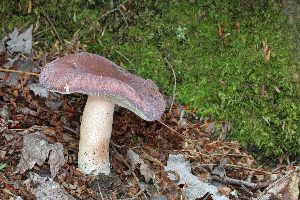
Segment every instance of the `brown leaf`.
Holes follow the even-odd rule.
[[[265,95],[264,91],[265,87],[263,83],[262,86],[262,96],[265,97]]]
[[[221,23],[218,23],[219,33],[220,39],[223,35]]]
[[[131,4],[131,0],[128,4],[127,9],[126,7],[126,11],[127,13]]]
[[[224,195],[229,196],[231,192],[231,189],[227,187],[220,187],[218,188],[218,192],[220,195]]]
[[[127,9],[127,8],[123,5],[120,6],[122,7],[125,12]]]
[[[55,37],[55,34],[53,30],[51,28],[50,31],[53,37],[54,35]]]
[[[274,88],[278,93],[282,93],[281,92],[278,87],[274,86]]]

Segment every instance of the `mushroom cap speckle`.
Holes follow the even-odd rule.
[[[99,97],[129,109],[144,119],[150,121],[156,120],[160,118],[165,109],[165,103],[162,94],[158,91],[158,87],[151,79],[145,80],[128,72],[108,59],[94,54],[84,52],[63,57],[45,65],[40,75],[40,83],[46,88],[52,91],[67,94],[78,92]]]

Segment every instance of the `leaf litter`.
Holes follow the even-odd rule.
[[[32,169],[35,164],[42,166],[48,157],[48,162],[50,166],[51,178],[54,178],[58,172],[61,166],[65,164],[66,160],[63,153],[63,147],[61,143],[49,144],[46,138],[46,136],[39,132],[35,132],[24,136],[23,139],[23,146],[21,154],[21,158],[16,170],[15,173],[24,173],[27,169]]]

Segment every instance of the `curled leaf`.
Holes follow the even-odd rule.
[[[219,33],[220,39],[223,35],[221,23],[218,23]]]
[[[128,4],[127,9],[126,7],[126,11],[127,13],[131,4],[131,0]]]
[[[281,92],[277,86],[274,86],[274,89],[277,91],[275,92],[281,93]]]
[[[122,5],[121,5],[124,11],[128,11],[127,10],[126,6]]]
[[[262,96],[265,97],[264,88],[265,90],[264,84],[262,84]]]

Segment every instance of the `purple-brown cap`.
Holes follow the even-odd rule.
[[[46,65],[40,75],[40,83],[49,90],[66,94],[77,92],[95,96],[105,100],[110,101],[123,107],[127,108],[142,118],[148,121],[156,120],[160,118],[165,109],[165,103],[162,94],[158,91],[158,87],[151,79],[145,80],[128,72],[108,59],[94,54],[84,52],[67,56],[56,60]]]

